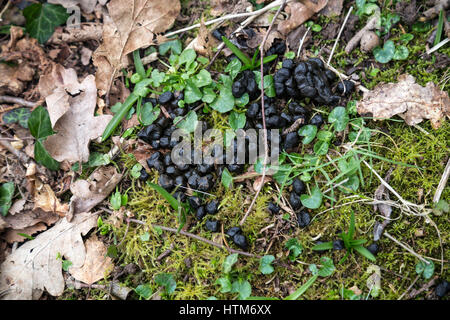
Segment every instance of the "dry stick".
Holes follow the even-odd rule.
[[[0,22],[3,21],[2,15],[3,17],[3,15],[9,7],[9,6],[11,2],[11,1],[8,0],[5,6],[0,13]]]
[[[263,8],[256,11],[250,12],[246,12],[242,13],[225,15],[225,16],[207,21],[203,24],[206,26],[227,20],[244,17],[247,17],[255,15],[259,15],[277,6],[282,5],[282,7],[286,0],[276,0]],[[197,28],[198,28],[202,25],[198,22],[197,24],[181,29],[171,32],[165,34],[164,37],[168,37],[187,31]],[[293,0],[288,0],[288,2],[292,1]]]
[[[430,49],[426,51],[426,54],[430,55],[432,53],[436,51],[446,44],[450,41],[450,38],[446,38],[446,39],[442,41],[435,46],[434,46]]]
[[[416,297],[418,295],[424,291],[428,289],[435,284],[437,278],[436,277],[434,278],[424,285],[419,289],[417,290],[413,290],[409,295],[409,296],[411,299]]]
[[[7,141],[6,141],[4,137],[0,136],[0,145],[7,149],[10,152],[19,159],[20,162],[25,165],[27,163],[32,159],[25,154],[25,153],[20,151],[16,149]]]
[[[283,0],[280,6],[275,14],[269,27],[261,43],[260,48],[260,72],[261,94],[261,108],[263,128],[264,152],[263,171],[261,183],[247,211],[242,219],[239,224],[241,226],[244,224],[255,203],[258,196],[264,184],[265,177],[266,173],[266,166],[268,151],[268,146],[267,137],[265,116],[264,101],[264,71],[263,67],[264,49],[265,42],[266,42],[278,15],[284,7],[286,3],[286,0]]]
[[[22,106],[29,107],[31,108],[36,106],[36,102],[30,102],[25,100],[21,98],[9,96],[0,96],[0,103],[10,103],[17,104]]]
[[[441,195],[447,183],[450,173],[450,159],[448,159],[447,164],[445,168],[442,176],[437,188],[434,196],[433,201],[435,203],[439,202]]]
[[[329,65],[332,58],[335,50],[340,38],[342,32],[352,11],[353,10],[353,6],[351,6],[347,14],[343,23],[336,39],[329,57],[327,63],[327,65]]]
[[[312,27],[308,27],[308,28],[303,36],[300,41],[299,48],[298,48],[296,57],[299,58],[302,47],[304,43],[306,37],[308,33],[311,28]]]
[[[411,289],[420,277],[420,275],[418,275],[411,284],[406,290],[398,299],[398,300],[402,300],[402,299]]]
[[[406,250],[415,256],[422,261],[427,264],[430,264],[430,262],[425,259],[410,248],[401,242],[396,239],[392,236],[386,231],[385,230],[384,234],[386,237],[393,241]]]
[[[156,227],[169,232],[177,233],[184,235],[189,237],[206,243],[219,248],[224,249],[232,253],[237,253],[246,256],[250,257],[261,258],[261,256],[256,255],[246,252],[229,248],[221,244],[207,239],[191,233],[181,230],[177,232],[177,229],[158,225],[154,224],[151,224],[152,227]],[[132,222],[143,225],[147,224],[137,219],[128,218],[127,221]]]

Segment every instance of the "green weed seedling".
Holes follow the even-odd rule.
[[[366,248],[362,245],[368,241],[365,239],[353,239],[354,235],[355,227],[355,221],[354,212],[352,211],[350,220],[350,224],[349,229],[347,233],[342,232],[339,236],[343,240],[345,248],[347,249],[347,253],[341,260],[339,263],[340,264],[344,262],[352,251],[354,250],[366,258],[370,260],[375,262],[376,259],[371,252],[366,249]],[[312,250],[318,251],[329,250],[333,248],[333,243],[332,241],[326,242],[315,245]]]
[[[322,257],[320,260],[322,265],[319,269],[315,264],[309,264],[309,268],[313,275],[306,283],[301,286],[293,293],[285,298],[283,300],[296,300],[307,291],[310,286],[316,281],[318,277],[326,277],[330,276],[334,273],[335,269],[334,263],[331,258],[326,257]]]
[[[215,283],[221,286],[220,293],[238,293],[238,299],[244,300],[250,297],[252,289],[250,283],[237,273],[232,270],[233,265],[238,261],[238,254],[234,253],[226,257],[224,261],[222,266],[223,276],[217,279]]]
[[[244,65],[240,68],[240,72],[248,69],[250,70],[254,70],[260,66],[260,60],[257,60],[258,52],[259,54],[259,49],[254,51],[255,52],[252,58],[251,58],[246,54],[240,50],[229,40],[226,37],[222,36],[222,39],[225,44],[239,59]],[[264,57],[263,60],[263,64],[270,62],[276,59],[278,55],[269,55],[271,56]]]

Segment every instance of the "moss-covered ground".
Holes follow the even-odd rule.
[[[282,215],[273,216],[267,209],[268,204],[278,193],[273,183],[265,184],[243,228],[249,242],[248,252],[259,255],[272,254],[277,260],[273,274],[263,275],[258,269],[260,259],[240,256],[237,264],[233,267],[238,277],[250,281],[253,296],[284,298],[311,276],[307,264],[318,263],[321,256],[329,256],[335,262],[336,270],[332,276],[318,279],[303,295],[301,299],[342,299],[340,289],[359,288],[365,297],[369,294],[367,268],[373,263],[359,255],[352,254],[343,264],[337,264],[346,251],[312,251],[315,240],[328,241],[337,239],[339,232],[347,230],[351,211],[356,215],[356,237],[372,240],[375,221],[381,221],[371,205],[354,200],[372,197],[380,182],[366,166],[361,166],[365,184],[352,196],[337,192],[337,203],[330,207],[329,199],[311,213],[314,218],[310,226],[302,230],[296,226],[294,216],[284,220]],[[121,279],[123,285],[134,288],[141,284],[149,284],[154,292],[166,299],[206,299],[213,296],[219,299],[234,299],[238,294],[222,293],[216,281],[222,274],[222,265],[229,252],[183,235],[160,231],[151,224],[178,228],[177,214],[165,199],[147,185],[128,177],[118,189],[128,190],[129,201],[126,208],[136,220],[144,221],[145,225],[133,223],[112,227],[112,232],[106,237],[112,244],[114,238],[119,243],[116,265],[137,264],[140,268],[139,272]],[[378,121],[365,120],[372,130],[371,148],[378,156],[418,167],[414,168],[398,165],[379,159],[371,159],[373,170],[384,176],[390,167],[395,166],[389,183],[405,200],[431,208],[434,194],[448,159],[450,135],[448,120],[435,131],[427,120],[418,125],[429,134],[407,125],[397,117],[392,120]],[[411,53],[406,61],[395,61],[382,65],[374,60],[372,53],[364,54],[357,48],[348,56],[340,43],[333,59],[336,68],[345,71],[350,65],[364,67],[355,73],[360,76],[362,85],[370,89],[383,82],[395,82],[398,75],[408,73],[416,77],[418,83],[425,85],[430,80],[448,92],[450,81],[445,80],[447,68],[435,68],[436,56],[424,57],[426,41],[433,30],[422,33],[410,31],[415,37],[406,45]],[[448,264],[450,253],[448,246],[450,239],[448,214],[429,214],[440,233],[440,238],[435,227],[423,217],[402,213],[394,207],[391,222],[386,229],[394,238],[409,246],[420,255],[434,259],[436,277],[449,280],[450,276]],[[409,287],[417,275],[415,269],[418,259],[390,239],[383,237],[377,242],[380,248],[375,265],[381,266],[381,290],[377,299],[398,299]],[[225,189],[218,179],[212,193],[220,202],[220,208],[216,218],[222,222],[225,230],[238,224],[253,196],[245,183],[235,184],[233,188]],[[162,271],[172,274],[178,286],[172,295],[166,295],[159,290],[153,278]],[[187,220],[188,231],[210,240],[222,242],[224,234],[207,232],[203,227],[204,222],[196,224],[194,216],[188,215]],[[284,246],[287,240],[296,237],[304,249],[293,263],[289,260]],[[116,162],[118,166],[130,169],[136,162],[125,154]],[[211,120],[218,127],[227,120],[214,111]],[[90,297],[100,299],[107,297],[103,291],[90,289]],[[403,32],[399,27],[391,29],[390,39],[396,41]],[[342,19],[320,18],[316,23],[323,25]],[[442,55],[450,55],[450,49],[448,45],[437,51]],[[443,190],[441,199],[450,199],[450,187]],[[169,248],[171,253],[161,260],[157,258]],[[444,261],[442,269],[440,239],[443,244]],[[417,281],[415,289],[428,281],[422,278]],[[220,58],[212,67],[218,69],[223,62]],[[152,172],[151,181],[157,183],[157,172]],[[64,298],[71,298],[75,292],[68,290]],[[430,291],[425,291],[415,299],[423,299]],[[320,46],[332,43],[332,40],[325,40]],[[362,97],[355,92],[353,99],[357,100]],[[314,52],[314,43],[307,50]],[[320,41],[320,31],[314,35]],[[108,223],[108,213],[102,219]],[[375,68],[380,70],[376,73],[369,72]],[[390,194],[391,200],[397,200],[394,195]],[[328,108],[319,108],[327,113]],[[131,298],[138,297],[133,292]]]

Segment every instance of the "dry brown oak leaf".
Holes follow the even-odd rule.
[[[44,144],[46,149],[54,159],[61,162],[66,160],[70,163],[80,162],[87,162],[89,157],[89,142],[101,136],[105,128],[112,118],[111,115],[94,116],[97,99],[97,89],[95,83],[95,79],[93,75],[89,75],[79,84],[75,70],[71,69],[64,69],[60,68],[58,73],[59,77],[53,78],[57,84],[52,94],[46,97],[46,102],[52,126],[56,134],[48,137]],[[41,81],[39,85],[41,88]]]
[[[115,166],[109,166],[107,167],[102,167],[95,171],[91,175],[87,180],[78,180],[71,185],[70,189],[73,195],[70,200],[68,218],[70,222],[72,216],[82,212],[86,212],[90,210],[107,197],[113,190],[122,177],[122,174],[117,173]]]
[[[72,262],[72,267],[77,268],[82,267],[85,262],[86,254],[85,246],[82,239],[82,235],[86,235],[97,223],[97,215],[89,213],[82,213],[75,216],[72,222],[68,222],[66,218],[61,219],[54,227],[40,234],[33,240],[28,241],[21,246],[8,256],[0,266],[0,291],[9,290],[1,299],[10,300],[24,300],[39,299],[45,289],[52,296],[59,296],[64,292],[65,283],[62,271],[62,259],[57,259],[58,255],[63,258]]]
[[[96,82],[101,95],[108,93],[110,89],[112,82],[120,69],[128,64],[127,57],[128,54],[140,48],[163,41],[162,37],[157,42],[157,34],[164,32],[171,27],[179,13],[181,8],[179,0],[111,0],[107,5],[110,18],[105,17],[103,29],[103,42],[93,54],[93,60],[94,64],[97,68],[96,77]]]
[[[423,121],[423,119],[430,119],[433,129],[440,127],[442,118],[450,116],[450,101],[448,93],[440,90],[433,82],[428,82],[424,88],[415,82],[415,78],[408,74],[403,74],[398,77],[398,83],[393,83],[379,84],[373,90],[365,92],[362,100],[357,103],[357,110],[360,115],[368,115],[377,118],[373,120],[387,119],[397,115],[403,118],[408,125],[415,125]]]
[[[97,236],[94,235],[85,241],[86,253],[86,257],[83,266],[79,267],[70,267],[68,271],[75,279],[82,282],[90,285],[102,279],[106,276],[108,272],[112,271],[113,265],[111,258],[106,256],[107,250],[106,246],[102,241],[98,240]]]
[[[309,19],[316,13],[323,9],[327,4],[329,0],[305,0],[299,1],[289,2],[286,6],[285,10],[289,15],[288,19],[283,21],[278,24],[278,31],[285,36]]]

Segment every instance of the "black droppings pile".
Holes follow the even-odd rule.
[[[158,184],[169,192],[174,192],[174,196],[181,201],[187,200],[198,220],[202,220],[207,215],[214,215],[218,212],[219,200],[213,200],[206,203],[203,199],[205,194],[213,189],[220,180],[224,167],[234,175],[242,174],[248,165],[237,163],[238,144],[236,138],[231,143],[235,155],[233,163],[226,164],[226,155],[223,151],[222,159],[215,157],[214,163],[188,164],[177,165],[172,162],[171,151],[180,142],[170,137],[177,128],[173,125],[173,119],[184,116],[191,110],[200,105],[201,101],[191,104],[187,104],[182,108],[177,105],[184,97],[183,92],[174,92],[166,91],[157,98],[146,98],[143,103],[150,102],[155,106],[159,104],[165,107],[171,118],[168,118],[162,114],[154,123],[143,128],[138,134],[138,138],[147,143],[156,151],[147,160],[148,167],[159,172]],[[348,96],[354,89],[353,82],[345,80],[336,84],[337,78],[334,72],[325,68],[324,62],[317,58],[311,58],[306,61],[295,61],[291,59],[284,59],[281,64],[282,68],[274,73],[275,98],[264,96],[265,106],[264,115],[267,129],[280,129],[280,149],[288,151],[299,147],[300,141],[297,131],[300,126],[308,124],[319,127],[325,122],[321,114],[309,115],[310,111],[306,106],[310,102],[325,105],[335,106],[339,103],[342,96]],[[254,71],[246,70],[239,73],[232,84],[232,93],[235,98],[239,98],[247,92],[251,101],[247,104],[245,129],[263,129],[263,118],[260,99],[261,94]],[[300,196],[306,192],[306,185],[295,177],[289,197],[289,203],[296,213],[298,226],[303,228],[309,225],[311,221],[310,214],[302,207]],[[237,246],[243,249],[247,247],[246,239],[239,227],[228,229],[227,234]],[[283,55],[286,49],[284,42],[275,42],[273,46],[266,52],[266,56],[274,54]],[[220,222],[213,220],[206,220],[205,229],[216,232]],[[249,155],[254,148],[247,137],[245,143],[246,157],[245,161],[249,164]],[[281,208],[274,203],[269,203],[268,210],[273,214],[280,214]],[[263,65],[266,75],[274,67],[276,60]],[[150,175],[142,168],[139,180],[146,181]],[[189,188],[197,192],[197,196],[186,197],[186,192]],[[219,29],[212,35],[221,40],[223,32]],[[208,129],[207,122],[203,122],[202,133]],[[270,155],[270,130],[268,136],[268,146]],[[192,146],[191,161],[194,157],[195,150]],[[231,55],[228,60],[237,59]],[[211,154],[214,158],[214,149]]]

